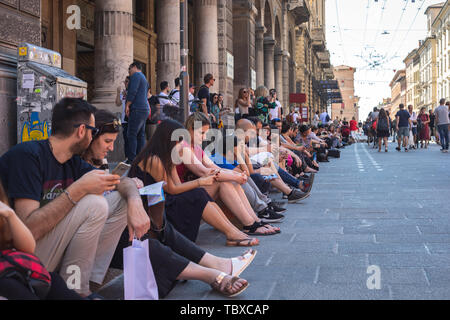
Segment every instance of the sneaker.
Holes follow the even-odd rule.
[[[272,202],[268,204],[268,208],[277,213],[282,213],[286,211],[288,209],[283,208],[278,206]]]
[[[276,201],[272,200],[270,204],[272,204],[277,207],[285,209],[283,208],[286,208],[287,204],[287,202],[281,201]]]
[[[310,193],[305,193],[298,189],[294,189],[288,197],[288,203],[292,204],[304,199],[307,199],[305,198],[309,197]]]
[[[285,217],[284,215],[277,213],[273,211],[269,208],[266,208],[266,209],[259,213],[258,212],[258,216],[263,222],[270,223],[274,223],[281,222]]]

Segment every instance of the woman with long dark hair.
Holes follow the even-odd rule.
[[[172,141],[172,134],[177,130],[183,129],[182,125],[175,121],[167,120],[160,124],[151,140],[134,162],[129,174],[143,180],[145,185],[156,182],[163,181],[167,182],[163,189],[167,192],[166,203],[166,214],[168,219],[176,229],[192,241],[196,240],[201,218],[227,236],[227,246],[253,246],[259,243],[257,239],[251,238],[240,231],[228,220],[220,208],[209,195],[205,188],[214,184],[218,173],[214,172],[194,180],[182,183],[179,178],[173,160],[173,155],[180,152],[183,147],[180,141]]]
[[[209,284],[216,290],[227,296],[234,296],[243,292],[248,285],[247,281],[238,277],[252,261],[257,251],[252,250],[246,252],[240,257],[229,259],[214,256],[201,249],[178,231],[174,227],[165,217],[165,213],[171,211],[170,204],[167,209],[165,201],[149,208],[145,198],[142,197],[143,206],[151,220],[151,229],[144,238],[149,238],[149,254],[156,280],[160,297],[165,297],[172,289],[178,280],[200,280]],[[115,117],[111,112],[98,110],[95,115],[96,119],[96,127],[100,131],[93,140],[89,149],[83,156],[89,162],[99,165],[102,161],[105,154],[110,151],[119,131],[119,127],[114,124]],[[125,229],[119,242],[113,261],[114,267],[123,268],[123,249],[129,245],[129,238],[128,229]],[[130,176],[134,177],[133,172],[140,168],[136,165],[143,156],[150,149],[148,143],[136,159],[135,164],[130,171]],[[142,180],[136,179],[136,183],[144,181],[150,184],[154,182],[152,175],[141,175]],[[164,127],[164,123],[176,121],[168,120],[163,122],[160,130],[157,129],[152,139],[159,141],[161,136],[160,132]],[[168,159],[163,155],[165,165]],[[249,244],[256,244],[250,240]],[[161,168],[160,172],[165,171]]]
[[[376,132],[378,139],[378,152],[381,152],[382,140],[384,141],[385,148],[385,152],[388,152],[388,138],[390,135],[390,122],[388,117],[386,111],[382,108],[379,113],[377,121]]]

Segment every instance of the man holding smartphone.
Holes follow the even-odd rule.
[[[73,274],[72,268],[79,268],[81,277],[80,288],[75,289],[79,294],[86,297],[91,295],[89,284],[91,281],[98,284],[102,283],[120,237],[127,224],[132,234],[140,238],[150,229],[150,222],[145,210],[129,210],[124,199],[142,204],[137,188],[130,188],[126,181],[122,182],[119,176],[107,174],[102,170],[97,170],[81,159],[80,155],[84,153],[99,130],[95,126],[94,107],[82,99],[65,98],[56,104],[52,112],[52,135],[49,140],[28,142],[16,145],[0,158],[0,177],[17,214],[32,233],[36,241],[36,254],[50,272],[58,271],[65,281]],[[118,191],[104,197],[104,192],[116,190]]]

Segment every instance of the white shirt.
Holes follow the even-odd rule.
[[[414,112],[413,112],[410,118],[411,121],[417,121],[417,114]],[[417,127],[417,124],[412,123],[412,127],[414,128]]]
[[[299,118],[299,114],[296,112],[295,112],[292,117],[293,118],[293,122],[296,123],[297,123],[297,119]]]
[[[175,92],[172,96],[172,99],[175,103],[179,105],[180,99],[180,91],[178,89],[175,89],[179,91]]]
[[[326,119],[328,115],[328,113],[327,112],[323,112],[320,116],[320,120],[322,123],[323,124],[327,124],[327,120]]]
[[[164,92],[160,92],[158,96],[158,100],[159,100],[161,107],[168,105],[175,106],[174,102],[168,99],[170,97]],[[161,97],[167,97],[167,99],[163,98]]]
[[[277,107],[273,109],[269,109],[269,112],[271,116],[271,119],[279,118],[279,112],[280,108],[282,108],[281,104],[277,99],[276,102]]]

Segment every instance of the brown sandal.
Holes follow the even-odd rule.
[[[241,278],[237,277],[232,277],[223,272],[217,276],[215,280],[211,285],[212,288],[217,291],[221,293],[227,297],[234,297],[240,294],[247,289],[249,285],[248,282],[244,285],[237,291],[233,293],[231,290],[233,289],[233,285]],[[224,279],[228,277],[232,279],[228,282],[224,282]]]
[[[251,243],[255,240],[257,240],[257,238],[248,238],[246,239],[242,239],[238,240],[232,239],[227,239],[226,242],[226,246],[233,247],[250,247],[259,245],[259,244],[258,240],[255,245]]]

